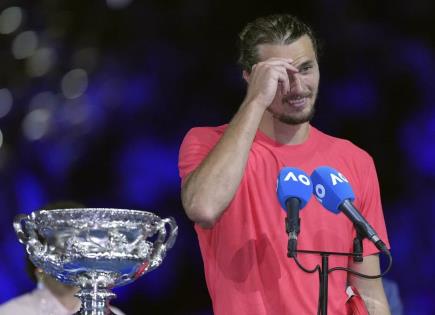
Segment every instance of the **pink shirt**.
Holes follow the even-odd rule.
[[[195,224],[204,263],[205,275],[215,315],[285,315],[317,314],[319,287],[318,273],[308,274],[299,269],[292,259],[287,258],[287,237],[284,226],[285,212],[280,206],[276,196],[276,182],[279,171],[284,166],[297,167],[309,174],[318,166],[330,166],[340,171],[349,180],[356,195],[355,205],[369,221],[384,242],[389,246],[381,205],[378,181],[373,161],[368,154],[348,141],[329,136],[310,126],[309,138],[301,145],[281,145],[258,131],[251,149],[244,175],[233,200],[212,229],[203,229]],[[325,210],[314,197],[300,213],[301,231],[298,240],[298,249],[325,251],[352,252],[355,231],[350,221],[341,213],[337,215]],[[208,154],[225,131],[225,125],[217,127],[203,127],[191,129],[186,136],[180,149],[179,167],[181,179],[192,172]],[[346,313],[345,303],[347,298],[346,291],[347,272],[337,271],[329,274],[329,291],[328,310],[330,314],[338,315]],[[321,264],[321,259],[315,255],[298,254],[299,261],[308,269]],[[331,256],[329,262],[331,268],[337,266],[348,266],[348,257]],[[379,252],[370,242],[364,240],[364,256]]]
[[[43,288],[38,288],[26,294],[17,297],[1,305],[0,306],[0,315],[73,315],[80,310],[80,305],[74,310],[69,310],[65,308],[47,288],[41,287]],[[124,315],[124,313],[115,307],[110,306],[111,311],[116,315]]]

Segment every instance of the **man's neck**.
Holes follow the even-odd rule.
[[[259,128],[263,133],[277,142],[282,144],[289,145],[293,145],[300,144],[306,141],[309,135],[309,131],[310,127],[309,122],[307,122],[297,125],[292,125],[286,124],[270,116],[266,112],[260,123]]]

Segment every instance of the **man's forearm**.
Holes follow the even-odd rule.
[[[216,145],[196,170],[189,175],[182,188],[182,200],[184,208],[189,218],[204,227],[211,227],[222,214],[234,196],[242,178],[252,144],[264,111],[254,103],[243,103],[225,131],[223,135]]]
[[[391,315],[388,304],[386,301],[380,301],[379,299],[371,297],[367,297],[362,296],[363,299],[367,308],[369,314],[372,315]]]
[[[389,305],[385,294],[381,278],[373,279],[368,279],[349,274],[349,283],[357,289],[365,303],[365,304],[370,315],[390,315]],[[380,274],[379,255],[371,255],[369,256],[365,256],[362,263],[357,263],[351,262],[350,268],[360,273],[371,275],[376,275]]]

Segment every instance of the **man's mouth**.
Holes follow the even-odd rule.
[[[293,97],[288,97],[284,98],[284,101],[292,106],[297,107],[303,107],[308,101],[308,96],[295,96]]]

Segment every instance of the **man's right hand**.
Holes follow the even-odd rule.
[[[290,87],[289,74],[298,72],[298,69],[292,64],[293,60],[292,59],[278,58],[271,58],[254,65],[250,73],[245,72],[245,78],[248,82],[248,88],[246,97],[244,103],[254,102],[265,109],[271,105],[277,93],[284,95],[288,94],[290,91]],[[278,90],[280,86],[281,91]]]

